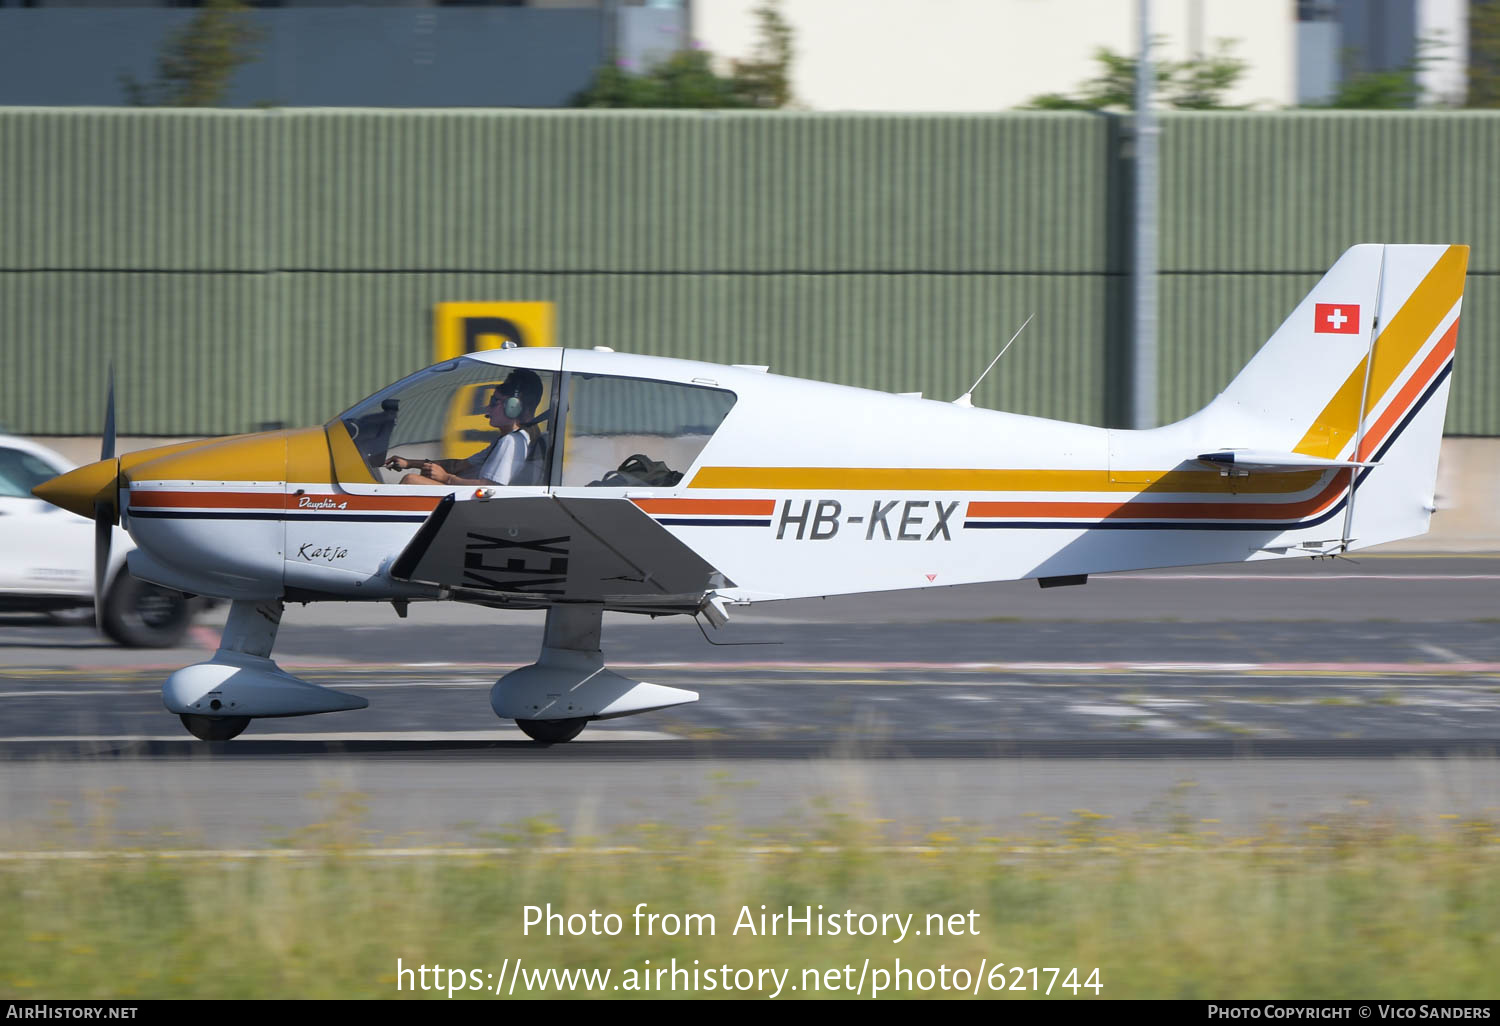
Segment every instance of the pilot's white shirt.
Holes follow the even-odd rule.
[[[529,448],[529,438],[525,430],[518,429],[507,433],[492,445],[478,472],[478,477],[503,485],[527,483],[521,478]]]

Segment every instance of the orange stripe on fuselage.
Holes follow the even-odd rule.
[[[736,500],[728,499],[663,499],[636,499],[632,500],[641,510],[648,513],[679,514],[768,515],[775,511],[775,499]]]
[[[161,491],[132,488],[129,503],[132,508],[213,508],[280,509],[285,508],[285,495],[281,493],[206,491]]]
[[[1316,515],[1333,503],[1347,485],[1349,471],[1345,470],[1336,473],[1327,487],[1311,498],[1296,503],[1198,503],[1148,502],[1128,500],[1117,502],[1067,502],[977,501],[969,503],[966,516],[1024,518],[1071,518],[1095,520],[1112,519],[1292,519]]]

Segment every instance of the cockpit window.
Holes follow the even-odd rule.
[[[561,484],[568,486],[629,487],[670,487],[678,484],[737,400],[733,393],[715,388],[658,381],[574,373],[571,377]]]
[[[510,368],[472,360],[455,360],[416,373],[366,399],[339,418],[377,481],[394,484],[422,470],[420,461],[443,461],[457,478],[474,478],[484,471],[493,475],[503,462],[498,446],[503,434],[495,425],[496,419],[526,436],[527,445],[506,447],[524,454],[524,462],[506,468],[505,479],[486,477],[502,484],[547,484],[550,472],[550,434],[556,391],[556,373]],[[506,392],[518,393],[510,419],[490,412],[497,391]],[[397,456],[396,464],[415,464],[394,469],[386,466]]]

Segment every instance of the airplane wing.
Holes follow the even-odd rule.
[[[603,602],[607,607],[688,612],[698,607],[706,591],[734,586],[723,575],[625,498],[599,497],[518,496],[457,501],[451,496],[443,500],[391,566],[391,577],[453,589],[455,597],[488,603],[537,606],[558,602]]]

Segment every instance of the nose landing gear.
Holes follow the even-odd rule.
[[[270,658],[283,609],[281,600],[234,600],[218,649],[209,660],[179,669],[169,676],[161,689],[166,710],[177,714],[188,731],[201,740],[226,741],[241,733],[252,718],[294,716],[367,707],[368,700],[304,681],[283,671]]]

